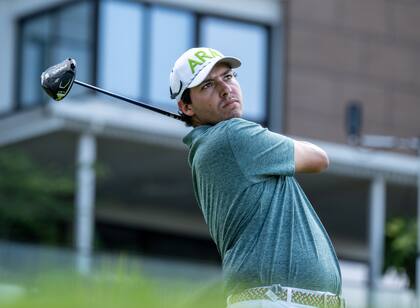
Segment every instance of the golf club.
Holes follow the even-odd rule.
[[[76,73],[76,60],[69,58],[62,62],[51,67],[44,71],[41,76],[41,86],[50,97],[56,101],[59,101],[65,98],[70,91],[74,83],[79,85],[122,100],[127,102],[159,113],[178,120],[182,120],[181,116],[177,114],[137,101],[88,84],[75,79]]]

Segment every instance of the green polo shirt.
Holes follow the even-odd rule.
[[[205,125],[194,128],[183,140],[189,148],[189,163],[191,167],[195,195],[209,229],[210,235],[216,244],[222,259],[224,277],[228,294],[235,293],[247,288],[276,284],[291,287],[330,292],[337,294],[341,293],[341,275],[337,258],[331,242],[312,206],[294,177],[294,144],[292,139],[272,132],[255,123],[236,118],[211,126]]]

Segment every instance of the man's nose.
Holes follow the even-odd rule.
[[[225,97],[229,96],[232,90],[230,85],[224,81],[220,81],[219,83],[220,89],[220,93],[221,97]]]

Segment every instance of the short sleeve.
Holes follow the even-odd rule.
[[[292,139],[282,135],[272,132],[267,129],[262,127],[258,124],[241,119],[231,119],[227,128],[227,134],[230,146],[241,170],[243,174],[247,176],[252,181],[256,181],[263,180],[264,177],[276,175],[290,176],[294,174],[295,169],[294,156],[294,143]]]

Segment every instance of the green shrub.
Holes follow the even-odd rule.
[[[0,238],[9,240],[26,241],[41,243],[53,244],[69,242],[68,231],[73,212],[72,207],[74,186],[72,177],[65,173],[59,171],[51,166],[47,167],[40,165],[21,152],[2,150],[0,154]]]
[[[384,266],[384,271],[390,268],[395,268],[396,271],[400,273],[404,273],[408,276],[410,288],[415,289],[416,283],[416,269],[415,271],[417,244],[417,226],[415,218],[408,219],[408,218],[397,217],[392,219],[387,222],[386,229],[385,259]]]

